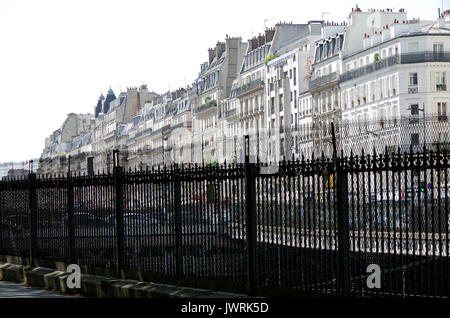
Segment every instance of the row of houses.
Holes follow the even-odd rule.
[[[249,149],[252,160],[275,162],[284,158],[307,158],[315,154],[332,155],[332,122],[335,126],[336,145],[339,151],[392,151],[400,147],[408,148],[449,142],[448,106],[450,94],[447,84],[450,74],[450,11],[440,12],[436,21],[408,19],[406,10],[362,10],[356,6],[345,22],[310,21],[303,24],[279,23],[245,42],[239,37],[227,37],[208,50],[208,60],[201,64],[198,76],[190,86],[163,94],[149,92],[146,85],[130,88],[116,96],[111,89],[106,97],[101,96],[92,115],[70,114],[64,124],[48,138],[39,165],[41,173],[65,172],[69,167],[73,171],[87,172],[89,165],[95,170],[112,170],[112,150],[119,149],[121,165],[131,168],[136,168],[176,163],[205,163],[240,162],[244,155],[244,135],[250,135]]]

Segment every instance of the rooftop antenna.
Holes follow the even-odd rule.
[[[331,14],[327,12],[323,12],[321,13],[322,17],[322,21],[324,21],[324,17],[325,15],[329,15]]]

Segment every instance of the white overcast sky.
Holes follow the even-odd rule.
[[[264,22],[269,27],[280,21],[291,21],[298,24],[321,19],[322,13],[326,11],[325,20],[340,22],[345,21],[356,3],[363,9],[407,8],[408,18],[435,19],[442,0],[426,1],[381,0],[373,1],[346,1],[228,0],[224,1],[196,0],[187,1],[175,0],[142,1],[131,0],[0,0],[0,139],[1,145],[0,162],[25,160],[39,157],[44,146],[44,139],[61,126],[68,113],[91,113],[101,92],[105,93],[111,86],[117,95],[128,86],[138,86],[145,82],[151,90],[160,93],[190,84],[197,76],[201,63],[207,60],[207,49],[226,36],[240,36],[246,40],[264,30]],[[448,5],[450,1],[446,0],[444,6]]]

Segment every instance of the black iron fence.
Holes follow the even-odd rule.
[[[182,284],[262,295],[280,295],[284,292],[302,295],[328,295],[422,297],[449,297],[450,164],[447,149],[437,151],[355,156],[323,157],[282,162],[267,175],[264,163],[250,163],[247,155],[245,163],[212,166],[184,165],[143,170],[125,171],[116,162],[113,174],[43,177],[32,174],[23,179],[13,179],[0,182],[0,253],[4,254],[111,269],[119,275],[128,272],[150,273],[153,280],[165,281],[169,278]],[[368,270],[374,265],[379,267],[381,284],[375,288],[366,281],[372,279]]]

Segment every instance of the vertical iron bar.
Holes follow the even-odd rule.
[[[247,134],[245,137],[245,178],[246,210],[246,226],[247,260],[247,287],[249,295],[253,295],[255,290],[255,256],[256,232],[255,225],[256,203],[255,178],[253,170],[249,160],[249,137]]]
[[[174,188],[175,220],[175,237],[176,259],[176,274],[177,280],[183,275],[182,270],[183,272],[183,266],[182,243],[182,236],[181,213],[181,182],[179,177],[180,175],[180,171],[176,165],[175,169],[176,169],[174,184]]]
[[[29,216],[30,238],[30,253],[29,258],[30,262],[30,266],[33,266],[33,261],[36,256],[37,248],[37,239],[36,224],[37,207],[36,186],[36,176],[33,172],[28,175],[29,202]]]
[[[2,203],[2,184],[4,183],[0,183],[0,254],[4,254],[3,249],[3,231],[2,226],[3,222]]]
[[[70,264],[75,264],[75,253],[74,255],[75,247],[75,243],[74,226],[73,222],[74,208],[74,194],[73,181],[70,172],[68,173],[67,186],[68,186],[67,191],[67,225],[69,246],[69,260]]]
[[[116,238],[116,273],[119,278],[121,275],[121,270],[123,267],[124,238],[123,235],[123,189],[122,178],[123,170],[118,161],[118,152],[114,152],[114,176],[115,198],[115,203],[116,207],[115,216],[116,220],[115,224],[116,228]]]
[[[338,166],[336,138],[334,123],[331,123],[333,147],[334,168],[337,176],[336,180],[337,184],[337,199],[338,229],[338,290],[341,295],[348,295],[350,288],[349,261],[350,242],[349,237],[348,199],[348,176],[343,163],[343,158],[342,157]]]

